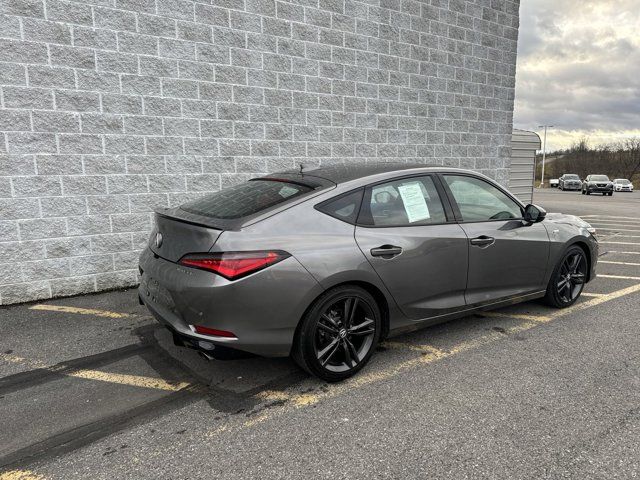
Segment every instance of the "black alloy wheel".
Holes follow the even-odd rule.
[[[375,300],[367,291],[355,286],[342,286],[327,292],[318,299],[302,321],[293,350],[293,357],[299,365],[310,373],[330,382],[343,380],[351,376],[361,369],[369,360],[379,340],[381,321],[380,311]]]
[[[576,302],[582,292],[587,279],[588,262],[584,250],[577,246],[572,246],[567,250],[554,270],[548,285],[545,300],[549,304],[558,308],[568,307]]]

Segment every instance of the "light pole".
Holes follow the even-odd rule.
[[[551,125],[542,125],[537,128],[544,128],[543,152],[542,168],[541,177],[541,182],[539,188],[542,188],[544,183],[545,166],[546,154],[546,148],[547,130],[548,128],[552,128],[555,126]]]

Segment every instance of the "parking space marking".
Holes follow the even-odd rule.
[[[169,391],[177,391],[192,385],[186,382],[179,382],[171,383],[159,378],[127,374],[123,374],[93,370],[83,370],[68,372],[66,376],[85,379],[132,386],[136,387]]]
[[[591,219],[591,221],[599,223],[605,223],[626,224],[640,224],[640,218],[632,219],[617,219],[613,217],[598,217],[600,218],[595,218]]]
[[[597,231],[599,232],[603,231],[622,232],[640,232],[640,229],[627,229],[611,228],[597,227]]]
[[[607,241],[598,242],[601,244],[612,244],[631,245],[640,245],[640,243],[638,242],[623,242],[611,241],[607,240]]]
[[[619,265],[636,266],[640,266],[640,263],[623,262],[617,261],[610,261],[600,260],[599,259],[598,264],[610,264]]]
[[[480,312],[480,316],[481,315],[491,318],[509,318],[526,321],[535,322],[545,322],[550,320],[550,317],[542,315],[513,314],[506,312],[487,311],[485,312]]]
[[[628,295],[635,293],[640,292],[640,283],[635,284],[635,285],[600,296],[584,302],[577,303],[567,308],[554,312],[551,316],[552,320],[581,310],[588,309],[606,302]],[[610,275],[598,275],[598,277],[605,278],[622,279],[626,279],[640,281],[640,277],[626,277]]]
[[[57,312],[78,314],[85,315],[89,315],[108,318],[128,318],[137,316],[131,314],[115,312],[103,310],[81,308],[61,305],[42,304],[38,304],[28,308],[32,310],[36,310],[53,311]]]
[[[586,297],[601,297],[607,294],[597,293],[592,293],[584,292],[580,295]]]
[[[36,360],[31,360],[17,355],[2,353],[0,351],[0,359],[10,363],[25,365],[33,369],[40,369],[59,374],[64,376],[131,386],[152,389],[170,391],[177,391],[192,385],[186,382],[178,382],[172,383],[159,378],[127,374],[114,373],[88,369],[79,369],[68,371],[64,371],[59,367],[55,367],[48,365]]]
[[[630,276],[623,276],[604,274],[598,274],[597,277],[600,278],[619,279],[623,280],[627,280],[640,281],[640,277]]]
[[[494,331],[476,338],[463,341],[447,350],[430,345],[413,344],[409,342],[387,341],[381,344],[388,348],[419,352],[420,356],[414,357],[378,371],[359,374],[340,383],[328,384],[318,391],[299,394],[271,390],[257,394],[256,397],[278,403],[267,411],[234,426],[229,419],[227,424],[218,425],[205,435],[212,438],[223,433],[251,427],[293,410],[315,404],[322,400],[329,399],[346,392],[388,379],[414,367],[430,364],[443,359],[496,342],[507,336],[524,332],[580,310],[587,309],[630,294],[640,292],[640,283],[629,287],[607,294],[591,294],[592,299],[579,303],[546,316],[503,315],[508,318],[531,317],[531,321],[526,321],[500,331]]]
[[[587,215],[582,215],[579,217],[584,218],[601,218],[610,219],[608,218],[617,219],[626,219],[640,221],[639,217],[634,217],[616,216],[606,215],[591,214]]]
[[[640,255],[640,252],[626,251],[622,251],[610,250],[604,253],[614,254],[627,255]]]
[[[13,470],[1,473],[0,474],[0,480],[44,480],[45,477],[39,474],[37,474],[29,470]]]

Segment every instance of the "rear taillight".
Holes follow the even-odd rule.
[[[192,325],[191,327],[194,332],[202,335],[215,336],[229,338],[237,338],[235,334],[232,332],[211,328],[199,325]]]
[[[187,254],[178,262],[182,265],[209,271],[216,273],[230,280],[235,280],[268,267],[290,256],[288,253],[281,251],[260,251],[256,252],[231,252],[211,254]]]

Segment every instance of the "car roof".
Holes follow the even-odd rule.
[[[297,177],[301,179],[305,177],[313,177],[325,179],[335,184],[340,184],[385,173],[398,172],[419,169],[424,172],[435,171],[433,172],[451,171],[468,172],[465,170],[451,168],[438,165],[431,165],[423,163],[411,162],[406,163],[396,162],[373,162],[369,163],[362,163],[323,165],[315,167],[306,167],[302,164],[301,169],[295,170],[289,170],[270,175],[267,177],[285,176],[290,177]]]

